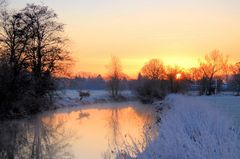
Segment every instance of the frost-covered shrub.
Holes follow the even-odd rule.
[[[223,114],[214,109],[209,105],[200,100],[193,97],[189,97],[174,95],[172,95],[167,98],[173,106],[162,119],[160,126],[159,136],[145,149],[142,153],[138,154],[138,158],[142,158],[146,159],[150,158],[177,159],[207,159],[205,158],[214,159],[240,159],[240,136],[239,129],[234,126],[233,122],[227,117]]]

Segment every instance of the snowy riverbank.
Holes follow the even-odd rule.
[[[79,95],[79,91],[75,90],[63,90],[57,92],[57,98],[55,104],[57,108],[64,107],[73,107],[82,105],[98,103],[109,102],[113,102],[112,98],[110,96],[108,91],[102,90],[95,90],[89,91],[90,95],[89,97],[86,97],[81,100],[80,99]],[[121,92],[121,96],[123,97],[124,101],[129,101],[136,100],[135,96],[133,95],[131,91],[126,90]]]
[[[238,109],[238,115],[240,115],[240,98],[228,96],[216,97],[213,96],[209,97],[193,97],[177,95],[169,95],[166,100],[171,107],[162,118],[159,128],[159,134],[142,153],[138,154],[138,158],[169,158],[173,159],[177,158],[186,159],[190,158],[199,159],[211,158],[212,159],[223,159],[228,158],[235,159],[239,159],[240,155],[240,134],[239,127],[234,124],[234,119],[231,115],[231,108]],[[229,113],[228,108],[230,108]],[[225,109],[218,109],[223,108]]]

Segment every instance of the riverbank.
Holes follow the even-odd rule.
[[[87,105],[91,104],[100,103],[119,102],[135,101],[137,100],[136,98],[131,91],[127,90],[126,91],[122,91],[120,96],[118,100],[115,100],[111,98],[108,91],[104,90],[95,90],[89,91],[90,95],[89,97],[84,97],[81,101],[79,95],[79,91],[75,90],[71,90],[67,89],[68,90],[57,91],[57,94],[56,99],[54,104],[56,108],[69,107],[74,107],[83,105]]]
[[[239,125],[236,125],[236,120],[240,119],[232,115],[237,113],[240,118],[240,98],[237,97],[225,96],[218,97],[214,96],[209,97],[205,96],[198,97],[194,97],[178,95],[170,95],[164,100],[171,107],[161,119],[161,123],[159,125],[159,136],[148,143],[150,143],[144,151],[138,154],[138,158],[177,158],[186,159],[190,158],[201,159],[209,158],[214,159],[226,159],[224,158],[238,159],[240,155],[240,136]]]

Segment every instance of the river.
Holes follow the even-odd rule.
[[[143,105],[137,102],[132,102],[128,103],[113,103],[103,104],[87,105],[79,107],[58,109],[57,111],[47,112],[26,119],[6,121],[1,123],[0,136],[0,158],[58,158],[56,159],[65,158],[90,159],[111,158],[116,153],[123,152],[129,148],[128,145],[137,146],[141,151],[146,145],[146,141],[143,140],[144,133],[147,129],[151,129],[151,125],[155,122],[154,108],[148,105]],[[153,135],[156,133],[155,130],[150,130]]]

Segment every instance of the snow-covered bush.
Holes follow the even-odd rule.
[[[171,95],[166,98],[171,104],[172,108],[163,117],[159,127],[159,135],[143,152],[139,153],[137,158],[150,159],[154,158],[155,159],[159,158],[168,159],[207,159],[205,158],[214,159],[240,159],[240,136],[239,129],[233,125],[233,121],[223,114],[213,108],[202,100],[200,100],[194,97],[189,97],[177,95]]]

